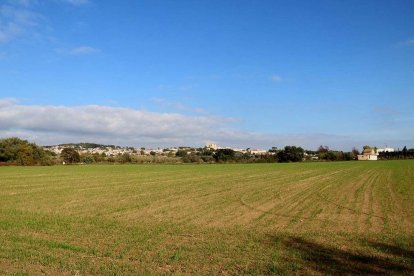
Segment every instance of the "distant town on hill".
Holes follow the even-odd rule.
[[[390,147],[380,148],[365,145],[361,152],[355,148],[348,152],[333,150],[326,146],[321,146],[316,150],[306,150],[297,146],[286,146],[282,148],[273,147],[267,150],[246,148],[246,149],[222,147],[216,144],[208,144],[202,147],[190,147],[186,146],[150,149],[146,148],[125,147],[85,142],[79,143],[70,143],[46,146],[40,146],[18,138],[14,137],[0,140],[0,165],[44,165],[67,164],[118,163],[134,163],[138,164],[149,163],[260,163],[316,161],[341,161],[364,160],[369,161],[399,159],[414,159],[414,149],[409,149],[405,147],[401,150]]]

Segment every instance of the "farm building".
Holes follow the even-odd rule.
[[[365,149],[364,149],[361,155],[358,155],[358,160],[366,160],[373,161],[378,160],[378,154],[375,149],[371,148],[367,148]]]

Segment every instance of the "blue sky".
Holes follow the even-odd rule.
[[[202,145],[210,141],[225,146],[266,148],[294,144],[313,149],[322,144],[338,149],[348,150],[368,144],[377,146],[414,147],[414,1],[225,1],[177,1],[17,0],[13,1],[1,0],[0,5],[0,137],[15,135],[43,144],[85,141],[137,146]]]

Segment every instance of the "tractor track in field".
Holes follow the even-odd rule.
[[[326,221],[326,219],[320,219],[313,217],[301,216],[282,214],[284,213],[278,213],[270,210],[268,211],[256,208],[245,202],[243,198],[241,198],[240,201],[242,205],[252,210],[260,213],[266,215],[266,214],[271,215],[288,218],[298,219],[315,220]]]
[[[370,216],[382,219],[383,220],[387,219],[386,218],[381,216],[375,215],[365,212],[356,210],[352,208],[348,207],[342,205],[337,203],[334,201],[322,196],[323,195],[317,194],[317,196],[326,202],[327,202],[338,207],[342,209],[345,209],[353,212],[354,213],[358,213],[363,215]]]
[[[343,210],[347,210],[353,213],[367,217],[368,219],[375,218],[381,220],[384,224],[387,219],[386,217],[376,214],[373,211],[369,212],[346,206],[321,194],[320,192],[330,185],[328,185],[315,192],[311,192],[317,188],[305,184],[304,189],[299,193],[292,194],[289,198],[282,198],[281,194],[286,193],[286,189],[281,190],[274,194],[272,198],[265,203],[258,206],[254,206],[246,201],[247,194],[245,194],[240,197],[239,202],[244,206],[257,213],[259,218],[263,217],[265,215],[270,215],[293,219],[320,221],[326,223],[333,222],[336,220],[325,218],[322,219],[315,216],[293,215],[286,214],[285,212],[272,211],[277,207],[275,201],[281,202],[283,200],[298,202],[298,200],[294,200],[292,199],[308,198],[315,196],[327,203],[335,206]],[[373,185],[377,181],[377,177],[373,177],[371,176],[368,184],[363,184],[362,187],[369,189],[362,194],[363,200],[360,204],[372,204],[372,202],[366,202],[371,196],[365,193],[372,193]],[[328,175],[320,175],[314,176],[301,180],[300,182],[310,183],[308,181],[325,181],[335,175],[343,172],[343,170],[332,173]],[[270,201],[274,207],[264,211],[260,206],[265,206]],[[388,210],[388,214],[396,214],[394,211]],[[395,194],[390,195],[395,199]],[[400,213],[405,213],[403,209]],[[295,188],[299,188],[297,185]]]
[[[276,193],[272,198],[265,203],[260,205],[259,207],[256,207],[246,202],[246,197],[249,196],[245,194],[240,197],[239,201],[242,205],[255,212],[259,214],[257,217],[260,218],[266,215],[270,215],[287,218],[295,220],[299,219],[302,220],[310,220],[324,222],[333,222],[329,219],[321,219],[314,216],[292,215],[288,215],[285,213],[278,212],[273,210],[277,207],[275,203],[270,204],[274,206],[267,210],[263,210],[260,206],[264,206],[271,202],[275,200],[280,202],[283,200],[287,200],[292,203],[288,205],[291,206],[298,203],[300,198],[309,198],[316,194],[316,195],[320,195],[316,192],[312,192],[317,188],[312,183],[325,181],[331,179],[331,177],[344,171],[349,171],[347,170],[339,170],[328,174],[312,176],[301,180],[293,187],[299,191],[291,195],[292,196],[282,198],[280,195],[286,192],[286,190],[291,190],[291,187],[285,187],[286,189],[281,190]],[[304,190],[300,190],[301,187],[305,188]]]

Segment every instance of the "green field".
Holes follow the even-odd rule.
[[[196,165],[96,165],[40,167],[0,167],[0,274],[135,274],[139,273],[216,274],[271,274],[312,273],[316,274],[359,273],[382,274],[387,273],[414,274],[414,161],[352,162],[272,164]]]

